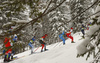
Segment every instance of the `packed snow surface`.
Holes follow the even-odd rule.
[[[83,57],[78,57],[80,58],[75,57],[77,56],[77,51],[76,47],[80,44],[81,44],[84,39],[80,40],[82,35],[81,32],[79,32],[71,36],[75,37],[74,38],[74,41],[77,43],[71,43],[71,40],[69,39],[66,40],[66,44],[64,45],[63,46],[62,42],[54,43],[56,44],[47,45],[47,49],[48,49],[50,50],[41,53],[41,51],[40,53],[41,47],[35,52],[31,55],[30,54],[31,51],[29,50],[19,54],[18,54],[14,56],[20,57],[22,57],[18,59],[10,62],[8,63],[88,63],[93,60],[92,55],[86,62],[86,55]],[[3,62],[3,59],[1,59],[0,62],[1,63]],[[34,51],[36,49],[35,47]],[[84,51],[83,48],[82,50]]]

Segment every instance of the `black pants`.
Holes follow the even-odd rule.
[[[45,44],[43,45],[47,44],[41,40],[39,40],[40,45],[41,44]]]

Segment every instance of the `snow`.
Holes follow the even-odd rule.
[[[12,23],[13,22],[9,22],[5,24],[1,27],[4,27],[8,25],[11,25]]]
[[[100,28],[100,24],[99,26],[95,25],[91,26],[90,28],[86,33],[87,36],[85,37],[86,39],[85,38],[79,46],[77,46],[77,49],[78,53],[76,54],[80,54],[78,55],[86,53],[88,50],[86,46],[88,44],[89,44],[91,36],[92,35]]]
[[[4,18],[0,17],[0,21],[1,20]]]
[[[53,19],[55,18],[56,19],[60,18],[56,16],[54,16]]]
[[[90,36],[96,32],[100,27],[100,25],[98,26],[99,25],[95,25],[91,26],[91,28],[89,30],[89,32],[88,30],[86,34],[89,36]]]
[[[99,4],[96,8],[95,13],[98,12],[99,12],[99,13],[98,13],[94,16],[100,16],[100,14],[99,10],[100,12],[100,6]],[[100,21],[100,17],[98,17],[98,24]]]
[[[68,27],[70,28],[74,25],[73,22],[69,22]]]
[[[78,46],[77,47],[78,53],[76,54],[80,54],[78,55],[83,54],[89,50],[86,48],[86,46],[90,40],[90,38],[86,38],[86,39],[82,41],[82,43]]]
[[[100,7],[99,4],[96,8],[95,12],[96,12],[100,11]],[[96,16],[99,16],[100,14],[100,13],[97,13]]]
[[[30,21],[24,20],[19,20],[14,22],[18,23],[28,23]]]
[[[78,58],[76,58],[77,54],[77,49],[75,48],[83,42],[83,40],[78,40],[82,37],[81,36],[80,32],[79,32],[73,35],[74,39],[74,41],[77,43],[71,43],[71,40],[69,39],[66,40],[66,44],[64,45],[62,45],[62,42],[54,43],[56,44],[47,45],[47,49],[48,49],[50,50],[41,53],[40,50],[41,50],[41,46],[34,54],[30,55],[29,55],[31,51],[29,50],[25,52],[15,55],[15,56],[19,57],[23,57],[22,58],[9,62],[10,63],[88,63],[94,59],[91,57],[86,61],[86,56]],[[2,63],[3,59],[1,59],[0,62]],[[34,51],[36,49],[35,47]]]
[[[2,30],[0,30],[0,35],[2,32]]]

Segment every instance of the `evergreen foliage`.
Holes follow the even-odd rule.
[[[9,34],[9,28],[11,28],[11,26],[16,26],[16,27],[13,31],[15,32],[11,34],[11,35],[15,34],[17,31],[18,38],[18,42],[14,43],[13,48],[14,51],[15,49],[16,54],[25,51],[26,46],[28,49],[28,44],[31,38],[35,35],[37,39],[36,40],[36,45],[40,46],[39,42],[38,44],[38,39],[45,34],[48,34],[46,41],[47,44],[51,44],[60,41],[58,36],[64,31],[65,31],[65,34],[72,26],[74,30],[73,31],[74,33],[80,31],[80,27],[82,24],[86,24],[89,23],[90,20],[93,20],[92,25],[100,25],[100,21],[99,23],[98,21],[100,17],[100,16],[97,16],[93,18],[89,17],[88,19],[87,17],[93,14],[92,10],[95,10],[95,7],[98,6],[98,3],[100,3],[100,2],[99,0],[95,0],[98,1],[93,5],[91,4],[95,3],[90,0],[70,0],[68,3],[64,0],[65,2],[61,5],[57,7],[58,4],[61,4],[62,0],[56,0],[50,0],[50,3],[48,0],[45,2],[46,1],[41,2],[41,0],[0,0],[0,14],[2,19],[0,19],[0,22],[3,26],[5,22],[6,23],[10,22],[12,23],[6,26],[2,27],[0,27],[2,29],[3,27],[3,32],[5,30],[7,31],[2,33],[6,35]],[[91,36],[90,43],[86,46],[88,50],[88,51],[83,54],[79,55],[76,56],[78,57],[83,56],[87,54],[87,56],[86,61],[92,55],[96,58],[98,57],[98,53],[100,53],[99,44],[100,44],[100,28],[92,35]],[[27,18],[35,19],[27,23],[23,24],[18,24],[15,22],[12,21],[24,20],[28,21],[29,19]],[[95,52],[96,48],[98,48],[99,49],[98,52]],[[1,50],[2,52],[4,48],[4,44],[3,47]],[[99,58],[95,61],[98,63]],[[25,11],[29,12],[28,14],[26,13],[25,12]],[[46,9],[44,13],[43,10],[45,9]],[[93,43],[94,43],[94,45],[90,45]],[[97,40],[94,42],[92,41]],[[49,13],[50,12],[52,13]],[[18,31],[19,30],[21,31]],[[100,6],[100,4],[99,5]]]

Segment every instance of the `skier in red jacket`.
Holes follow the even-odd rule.
[[[7,61],[9,62],[10,61],[10,57],[12,52],[12,50],[10,42],[10,38],[5,37],[4,43],[5,47],[5,53],[4,62]],[[7,56],[8,56],[8,57],[7,58]]]
[[[46,50],[46,44],[44,40],[47,36],[47,34],[46,34],[40,38],[39,43],[40,43],[42,47],[41,52],[43,52],[43,47],[46,52],[47,48]]]
[[[75,43],[73,40],[74,40],[72,36],[71,37],[71,32],[72,31],[68,30],[69,32],[66,33],[66,36],[72,40],[71,42],[71,43]]]
[[[46,33],[45,35],[41,37],[44,39],[46,39],[44,38],[48,35]]]

